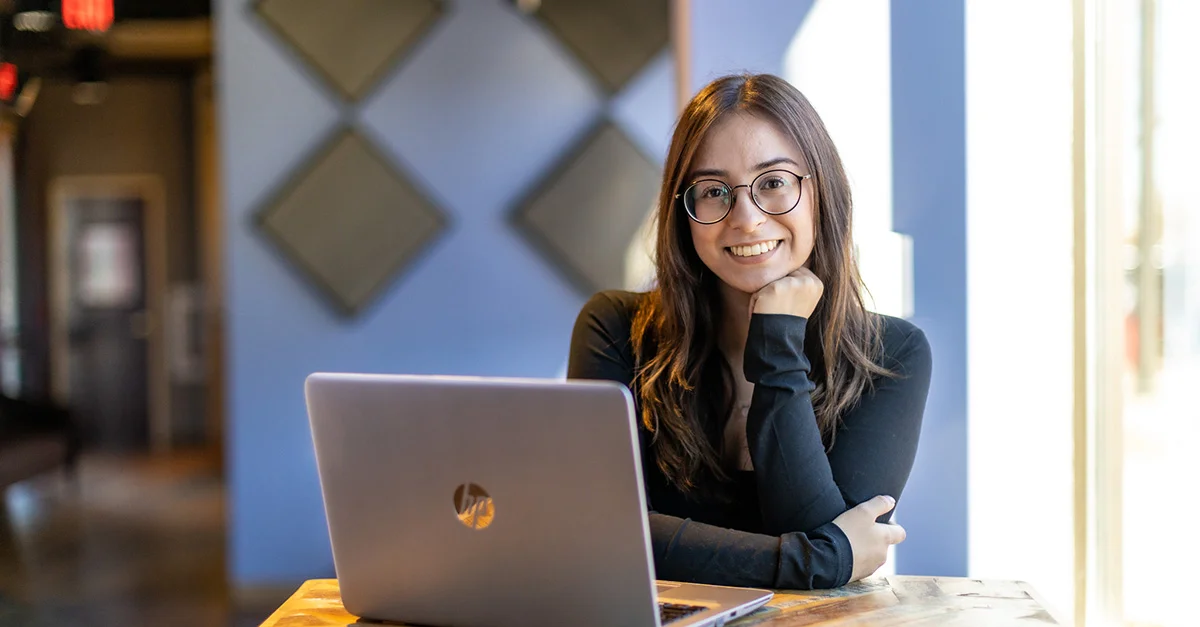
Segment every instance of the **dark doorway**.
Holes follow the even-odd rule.
[[[85,446],[108,450],[140,450],[148,447],[149,433],[148,374],[147,344],[151,321],[148,315],[144,219],[145,206],[141,198],[98,198],[78,197],[69,199],[63,208],[67,262],[67,320],[68,401],[83,433]]]

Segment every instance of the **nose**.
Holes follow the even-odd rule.
[[[752,199],[750,186],[737,186],[731,191],[731,200],[732,206],[727,220],[731,227],[749,233],[753,232],[766,221],[766,214],[759,209]],[[744,199],[742,192],[743,187],[745,188]]]

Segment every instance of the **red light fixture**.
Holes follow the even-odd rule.
[[[62,0],[62,15],[64,24],[68,29],[95,31],[107,31],[112,24],[114,15],[113,0]]]
[[[0,100],[7,101],[11,100],[15,93],[18,82],[18,76],[17,67],[13,64],[8,62],[0,63]]]

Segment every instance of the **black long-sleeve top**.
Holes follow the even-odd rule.
[[[687,496],[669,483],[657,465],[651,432],[640,426],[640,447],[656,573],[660,579],[740,586],[803,589],[839,587],[850,581],[854,559],[847,536],[831,521],[846,510],[883,493],[899,500],[915,456],[931,371],[931,350],[922,330],[907,321],[882,315],[883,366],[900,375],[896,378],[878,377],[853,408],[844,415],[832,449],[827,452],[812,407],[811,363],[804,350],[807,319],[782,314],[755,314],[751,317],[743,364],[744,376],[755,386],[745,426],[753,470],[735,472],[730,498],[723,501]],[[632,319],[646,295],[610,290],[593,295],[578,316],[571,342],[568,378],[611,380],[630,386],[634,376],[635,361],[630,340]]]

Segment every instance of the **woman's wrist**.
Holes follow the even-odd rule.
[[[762,383],[769,385],[785,384],[787,380],[775,381],[777,376],[789,377],[799,371],[807,382],[807,373],[812,369],[804,350],[807,319],[787,314],[755,314],[751,319],[743,359],[743,374],[749,382],[757,384]]]

